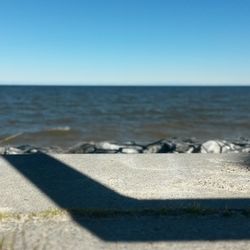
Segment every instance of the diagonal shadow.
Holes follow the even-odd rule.
[[[250,221],[249,217],[239,216],[226,217],[220,216],[161,216],[160,213],[154,213],[150,209],[159,209],[160,212],[164,208],[174,208],[179,209],[199,203],[201,207],[212,208],[250,208],[250,199],[180,199],[158,200],[139,200],[121,195],[98,182],[49,155],[43,154],[33,154],[31,155],[7,155],[3,156],[10,164],[52,200],[60,207],[69,210],[72,219],[81,226],[86,228],[102,239],[108,241],[173,241],[214,240],[237,240],[250,239]],[[79,208],[94,209],[116,211],[117,215],[122,215],[121,211],[137,211],[136,216],[129,216],[125,213],[121,216],[102,218],[87,218],[79,215]],[[151,211],[149,214],[144,212]]]

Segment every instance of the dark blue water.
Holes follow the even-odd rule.
[[[0,143],[5,144],[21,144],[25,143],[37,145],[52,145],[69,146],[80,141],[91,140],[97,141],[104,140],[114,140],[118,141],[133,140],[141,142],[155,141],[162,138],[179,137],[194,137],[202,139],[215,138],[229,139],[243,137],[250,138],[250,87],[64,87],[8,86],[0,86],[0,141],[9,136],[18,135],[14,138]]]

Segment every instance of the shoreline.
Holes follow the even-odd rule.
[[[71,147],[63,148],[58,146],[40,147],[27,144],[13,145],[6,145],[0,146],[0,155],[17,154],[51,153],[76,154],[115,154],[119,153],[126,154],[143,154],[166,153],[174,153],[172,154],[184,153],[250,153],[250,139],[242,138],[234,140],[209,140],[203,141],[191,138],[189,139],[164,139],[152,142],[146,144],[138,143],[133,141],[129,141],[120,143],[113,141],[100,141],[102,142],[87,141],[81,142]]]

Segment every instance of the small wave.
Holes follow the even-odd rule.
[[[48,137],[53,136],[59,137],[69,135],[73,133],[74,135],[75,131],[75,130],[68,126],[57,126],[59,127],[44,128],[40,130],[33,132],[30,133],[30,135],[35,136],[44,136]]]
[[[46,131],[50,132],[51,130],[51,132],[58,131],[58,132],[63,131],[70,131],[71,129],[71,127],[69,126],[61,126],[57,127],[49,128],[42,131]]]
[[[11,135],[0,140],[0,144],[3,143],[9,142],[10,141],[22,135],[24,133],[16,133],[18,134]]]

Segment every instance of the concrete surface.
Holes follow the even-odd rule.
[[[114,249],[212,249],[250,249],[250,218],[239,211],[250,211],[250,154],[213,154],[209,155],[195,154],[191,155],[185,154],[170,155],[166,154],[148,155],[35,155],[8,155],[0,157],[0,213],[8,213],[12,212],[26,214],[55,208],[88,211],[94,210],[99,212],[99,218],[87,217],[82,217],[72,211],[68,214],[49,218],[28,218],[2,220],[0,228],[0,247],[3,238],[2,249],[12,246],[17,249]],[[227,217],[221,214],[203,215],[196,214],[196,207],[204,209],[212,209],[225,210],[236,209],[234,213]],[[162,209],[178,210],[195,207],[194,214],[161,214]],[[132,215],[112,214],[113,211],[138,211]],[[154,214],[144,214],[145,209],[157,210]],[[101,215],[100,211],[111,211],[107,217]]]

